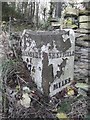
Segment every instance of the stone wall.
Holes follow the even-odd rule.
[[[75,43],[76,41],[75,45],[76,43],[75,48],[75,65],[74,69],[75,67],[74,74],[74,79],[80,82],[84,82],[88,83],[88,80],[90,76],[89,72],[89,68],[90,64],[89,66],[90,61],[89,57],[90,51],[89,53],[90,49],[89,47],[90,41],[90,34],[89,36],[90,30],[90,10],[88,8],[84,8],[86,9],[79,11],[79,29],[76,30],[76,39]]]
[[[84,82],[88,83],[88,79],[90,75],[89,74],[89,65],[90,61],[89,57],[90,51],[89,53],[90,47],[89,49],[90,39],[90,34],[89,36],[90,30],[90,10],[86,8],[84,10],[80,10],[79,13],[79,29],[76,31],[78,34],[76,38],[76,44],[75,51],[76,49],[75,60],[75,73],[74,71],[75,75],[75,80],[82,82]]]
[[[89,56],[90,52],[89,54],[90,47],[89,49],[89,43],[90,41],[89,40],[85,40],[84,37],[84,33],[83,36],[78,38],[76,38],[75,54],[75,59],[74,74],[74,79],[81,82],[88,82],[89,73],[88,75],[89,68],[89,65],[90,61]]]

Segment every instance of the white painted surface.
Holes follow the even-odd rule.
[[[20,101],[21,105],[25,107],[25,108],[29,108],[30,107],[31,99],[27,93],[25,93],[22,95],[22,99]]]
[[[55,79],[54,82],[50,85],[50,96],[52,96],[55,95],[57,92],[61,91],[62,89],[69,85],[70,83],[67,84],[67,85],[63,86],[64,87],[58,88],[59,89],[53,90],[53,86],[55,84],[70,78],[70,80],[73,80],[73,73],[74,73],[74,55],[70,56],[63,57],[62,55],[61,57],[58,58],[54,58],[54,59],[49,58],[49,64],[48,65],[53,64],[53,73],[54,73],[54,77],[56,74],[59,68],[58,68],[58,63],[60,65],[63,62],[63,58],[66,59],[67,58],[67,60],[66,60],[66,65],[65,65],[65,68],[63,68],[63,71],[64,71],[63,74],[60,76],[60,79]],[[54,48],[52,49],[52,51],[50,51],[48,49],[49,46],[51,45],[49,44],[49,40],[46,46],[44,45],[41,47],[41,58],[32,58],[32,68],[31,69],[33,68],[33,65],[35,67],[36,70],[35,70],[35,73],[34,74],[33,73],[31,73],[32,77],[34,78],[34,80],[38,87],[43,92],[43,89],[42,89],[42,60],[43,58],[42,58],[42,52],[45,52],[49,54],[49,52],[52,52],[53,53],[54,52],[54,53],[58,53],[59,51],[57,50],[56,45],[54,44],[54,41],[53,41]],[[67,28],[66,31],[71,31],[69,32],[69,37],[70,37],[71,47],[67,51],[64,52],[71,52],[72,53],[74,52],[74,49],[75,49],[75,35],[74,35],[74,31],[70,29],[68,30]],[[25,51],[22,49],[23,52],[30,52],[30,51],[34,52],[33,47],[34,47],[34,49],[36,48],[38,52],[38,49],[36,48],[36,45],[34,40],[32,42],[31,46],[28,46]],[[26,61],[26,58],[30,59],[32,57],[23,55],[22,57],[24,61]],[[68,37],[67,35],[66,36],[65,35],[63,37],[65,39],[63,40],[65,42],[67,40]],[[33,47],[30,47],[33,46]],[[24,31],[25,32],[25,31]],[[25,34],[25,33],[24,33]],[[33,43],[34,43],[34,44]],[[23,45],[23,44],[22,45]],[[32,49],[31,48],[32,48]],[[40,68],[40,69],[39,69]]]

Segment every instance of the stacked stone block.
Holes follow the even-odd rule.
[[[78,27],[78,9],[75,8],[71,6],[70,7],[66,7],[65,11],[64,12],[64,21],[63,25],[64,23],[63,28],[68,28],[77,29]]]
[[[82,9],[79,13],[79,28],[76,32],[76,35],[78,32],[77,38],[76,36],[76,41],[75,52],[76,50],[75,55],[75,72],[74,70],[75,76],[75,80],[82,82],[84,82],[88,83],[88,80],[90,76],[89,71],[90,66],[89,68],[90,61],[89,57],[90,51],[89,53],[90,49],[89,47],[90,41],[90,34],[89,36],[90,30],[90,10],[88,8],[84,10],[82,12]]]

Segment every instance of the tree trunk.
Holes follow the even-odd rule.
[[[38,21],[39,23],[38,19],[39,9],[39,3],[36,3],[36,27],[38,30]]]
[[[62,4],[61,2],[57,2],[56,4],[55,17],[56,17],[60,18],[61,16]]]

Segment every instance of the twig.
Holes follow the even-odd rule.
[[[21,80],[28,86],[27,82],[23,81],[25,80],[23,79],[18,75],[16,76]]]

